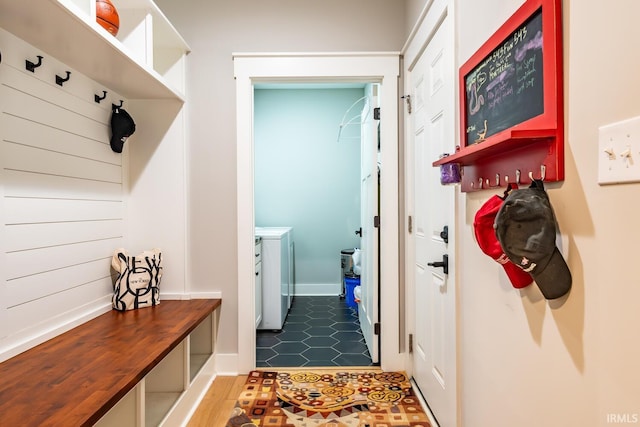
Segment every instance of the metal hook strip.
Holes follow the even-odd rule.
[[[544,181],[546,176],[546,167],[545,165],[541,165],[540,168],[540,180]],[[531,170],[528,175],[531,181],[533,181],[536,179],[533,177],[533,173]]]
[[[500,175],[497,173],[496,172],[495,179],[495,184],[493,185],[491,185],[491,183],[490,179],[487,178],[485,181],[485,186],[486,184],[487,188],[495,187],[499,187],[500,185]]]

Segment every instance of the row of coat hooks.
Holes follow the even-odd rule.
[[[25,66],[26,70],[35,73],[35,69],[41,66],[43,61],[43,56],[37,54],[37,62],[33,62],[29,60],[25,60]],[[56,84],[62,87],[64,83],[70,79],[71,72],[67,70],[65,78],[56,74],[55,78]],[[104,90],[102,95],[94,94],[94,102],[99,103],[106,98],[107,92],[108,91]],[[123,100],[120,100],[120,105],[112,104],[112,109],[119,108],[123,106]]]
[[[500,174],[496,173],[495,178],[493,184],[489,178],[484,179],[483,177],[478,178],[477,187],[475,182],[470,183],[471,188],[477,189],[490,188],[500,187],[501,183]],[[532,182],[537,179],[544,181],[546,176],[546,165],[540,165],[540,178],[535,178],[532,171],[529,171],[528,176]],[[515,172],[515,179],[514,183],[520,186],[521,182],[521,170],[517,169]],[[505,185],[507,185],[511,182],[509,176],[505,175],[504,180]]]

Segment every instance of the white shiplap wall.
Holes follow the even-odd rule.
[[[72,70],[71,79],[62,86],[55,84],[55,74],[63,76],[68,68],[27,43],[0,29],[0,168],[0,360],[4,360],[40,340],[93,316],[98,312],[108,310],[112,288],[110,261],[114,249],[125,246],[125,220],[126,156],[112,152],[109,144],[111,103],[121,100],[116,94],[111,94],[99,104],[94,101],[94,95],[108,89]],[[43,55],[43,65],[31,73],[25,69],[25,59],[36,61],[36,55]]]

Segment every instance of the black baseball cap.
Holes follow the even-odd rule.
[[[118,153],[122,153],[123,146],[129,136],[131,136],[135,131],[135,124],[132,118],[127,111],[119,107],[114,107],[112,111],[111,124],[112,135],[110,140],[110,144],[113,151]]]
[[[494,227],[496,231],[496,235],[505,253],[513,263],[521,268],[532,276],[545,298],[549,300],[559,298],[570,292],[572,281],[571,273],[561,253],[556,245],[557,225],[555,216],[547,194],[541,180],[535,180],[529,188],[514,190],[508,195],[496,216]]]

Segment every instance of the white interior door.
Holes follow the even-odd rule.
[[[412,112],[408,122],[413,139],[414,179],[414,219],[413,246],[415,263],[413,267],[415,328],[413,351],[414,378],[437,420],[441,426],[456,426],[456,326],[454,273],[455,269],[455,256],[453,236],[455,191],[453,187],[440,185],[439,170],[430,165],[443,152],[451,152],[454,144],[454,94],[453,85],[455,78],[449,17],[444,20],[409,74],[408,78],[411,90]],[[433,262],[443,262],[444,255],[448,256],[448,274]],[[441,234],[445,226],[449,228],[448,244]]]
[[[359,318],[362,332],[373,362],[377,363],[379,359],[379,342],[378,337],[374,332],[374,326],[378,321],[378,297],[379,293],[378,268],[378,230],[374,225],[374,217],[378,215],[378,129],[379,120],[373,119],[373,108],[378,105],[377,100],[378,85],[367,85],[367,100],[361,114],[361,224],[361,301],[359,305]]]

